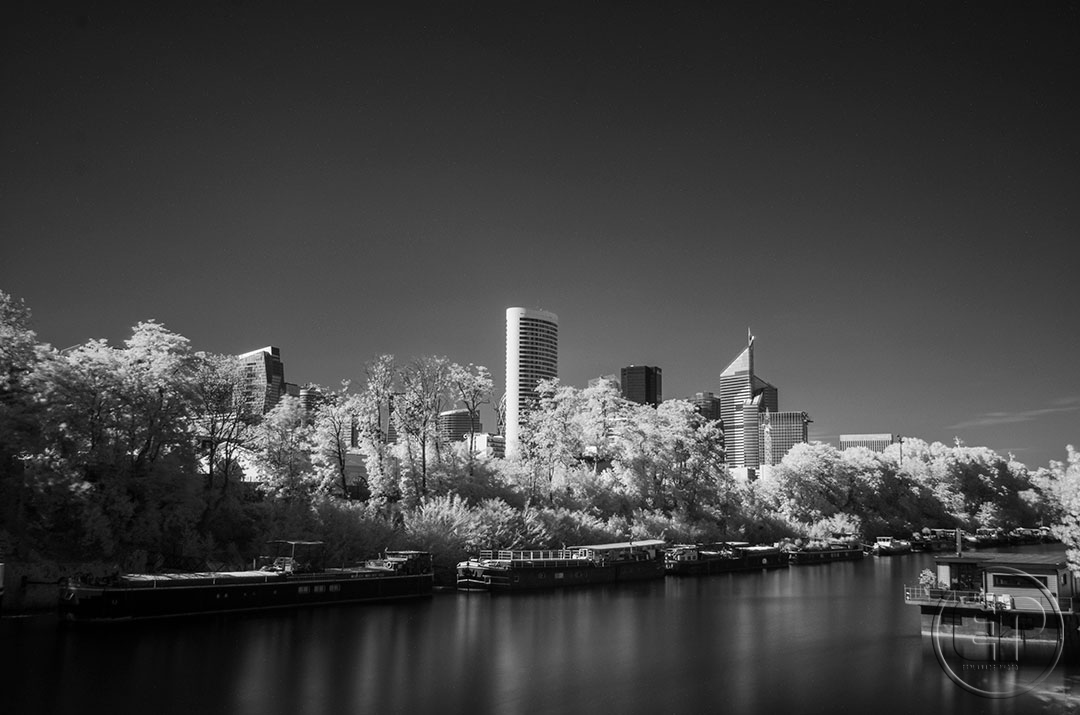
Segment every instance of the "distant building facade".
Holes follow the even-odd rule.
[[[314,384],[308,384],[298,390],[298,396],[306,413],[313,414],[325,400],[325,395],[320,387]]]
[[[710,391],[696,392],[692,397],[686,399],[693,405],[699,414],[711,421],[721,420],[721,403],[720,398]]]
[[[806,412],[781,412],[779,408],[778,389],[758,376],[754,369],[754,337],[748,333],[747,347],[722,371],[720,379],[720,411],[725,441],[726,462],[730,471],[737,476],[750,479],[756,478],[762,467],[777,464],[795,444],[808,441],[808,425],[812,422]]]
[[[722,372],[720,378],[720,406],[725,435],[725,447],[728,467],[755,470],[760,464],[760,440],[761,414],[767,410],[771,412],[778,412],[778,389],[754,374],[754,337],[748,334],[748,345]]]
[[[896,436],[890,433],[875,433],[873,434],[854,434],[840,435],[839,439],[841,451],[852,447],[863,447],[875,452],[884,452],[886,448],[898,441]]]
[[[501,458],[505,457],[505,438],[502,434],[484,433],[480,433],[475,436],[475,453],[484,455],[495,458]]]
[[[396,444],[398,440],[396,425],[395,406],[396,401],[403,398],[404,393],[400,392],[393,392],[388,397],[386,413],[386,429],[384,435],[384,444]],[[382,410],[380,405],[380,422]]]
[[[237,356],[243,369],[244,382],[242,396],[247,411],[254,415],[264,415],[275,407],[286,392],[286,385],[284,375],[284,367],[278,347],[269,346]]]
[[[809,442],[809,425],[812,421],[806,412],[766,412],[763,417],[762,440],[762,463],[768,465],[775,465],[780,463],[794,445]]]
[[[506,309],[506,375],[505,448],[506,456],[513,457],[519,454],[520,431],[522,418],[537,398],[535,388],[541,380],[558,377],[558,317],[552,312],[516,307]]]
[[[663,401],[662,392],[662,371],[661,367],[631,365],[620,369],[620,386],[623,397],[639,404],[646,404],[656,406]]]
[[[481,425],[479,413],[471,415],[468,409],[462,408],[440,412],[438,420],[438,432],[442,439],[448,442],[462,441],[470,434],[477,434],[481,432]]]

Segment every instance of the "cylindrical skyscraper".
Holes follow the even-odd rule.
[[[532,401],[536,399],[535,388],[540,380],[557,377],[558,339],[558,319],[556,315],[546,311],[513,307],[506,310],[506,408],[505,422],[506,454],[510,458],[519,454],[519,440],[521,419]]]

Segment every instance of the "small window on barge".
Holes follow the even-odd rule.
[[[1047,576],[1038,576],[1027,574],[1006,574],[994,573],[992,583],[993,588],[1041,588],[1047,588]]]

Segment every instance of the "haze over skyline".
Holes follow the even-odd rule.
[[[194,349],[237,354],[271,344],[280,347],[289,382],[362,383],[364,363],[380,353],[485,364],[504,390],[506,307],[543,308],[559,315],[559,375],[576,386],[630,364],[661,366],[665,399],[719,388],[719,374],[755,334],[756,373],[779,389],[779,409],[809,412],[812,438],[835,443],[840,433],[884,432],[990,448],[1035,468],[1065,457],[1065,444],[1080,444],[1077,205],[1080,194],[1079,6],[1065,3],[622,3],[202,4],[161,7],[123,1],[25,5],[4,11],[0,127],[0,288],[28,302],[39,338],[60,348],[102,336],[117,345],[139,320],[154,319],[190,339]]]

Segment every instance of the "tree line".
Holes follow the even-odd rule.
[[[1076,452],[1069,448],[1069,461],[1036,470],[986,448],[908,440],[881,453],[814,443],[798,445],[754,482],[735,480],[724,464],[722,425],[702,417],[688,401],[668,400],[655,407],[625,401],[610,382],[584,388],[543,381],[522,427],[520,458],[495,459],[475,448],[475,434],[451,443],[439,429],[439,412],[459,406],[475,419],[482,405],[494,403],[492,379],[486,368],[428,356],[400,362],[385,354],[365,364],[363,385],[324,389],[315,407],[286,395],[267,414],[252,411],[244,394],[248,381],[236,356],[195,351],[186,338],[153,321],[139,322],[120,347],[96,339],[62,351],[37,341],[26,305],[0,291],[0,559],[108,562],[126,570],[240,566],[262,552],[267,541],[282,538],[322,539],[332,560],[355,561],[388,547],[429,549],[444,573],[461,557],[482,548],[557,548],[565,545],[646,538],[683,542],[735,539],[757,542],[820,537],[834,531],[902,535],[923,527],[1004,527],[1055,524],[1071,548],[1077,546],[1080,481]]]

